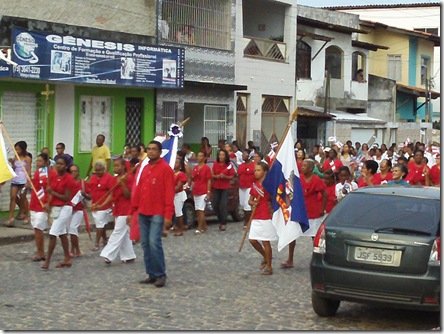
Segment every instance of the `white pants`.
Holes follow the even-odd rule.
[[[115,219],[115,226],[113,231],[100,255],[102,257],[106,258],[111,261],[115,260],[118,254],[120,258],[123,261],[131,260],[136,258],[132,243],[129,236],[129,227],[126,222],[128,216],[116,216]]]
[[[249,201],[250,193],[250,189],[252,188],[239,188],[239,203],[241,207],[244,211],[251,211],[251,207],[248,202]]]
[[[178,217],[182,217],[183,215],[183,211],[182,211],[184,203],[187,198],[186,192],[185,191],[181,191],[181,192],[175,194],[174,200],[175,216]]]
[[[78,211],[73,211],[71,221],[69,225],[68,233],[71,235],[75,235],[78,236],[78,229],[81,224],[83,220],[83,211],[81,210],[76,210]]]
[[[203,195],[193,196],[195,206],[195,210],[202,211],[204,211],[206,206],[206,202],[205,200],[206,196],[205,194]]]
[[[34,229],[37,229],[43,231],[48,228],[48,215],[46,212],[42,212],[30,211],[31,224]]]
[[[68,233],[69,225],[71,219],[72,213],[72,206],[66,205],[62,207],[52,207],[51,212],[51,217],[53,220],[49,233],[50,235],[57,236],[63,235]]]
[[[107,223],[113,221],[112,213],[112,209],[108,209],[106,210],[92,211],[92,217],[93,217],[96,228],[104,228]]]

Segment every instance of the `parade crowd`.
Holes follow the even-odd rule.
[[[78,234],[81,223],[89,226],[89,208],[95,227],[95,244],[92,250],[98,252],[108,266],[118,258],[125,264],[133,263],[136,257],[133,246],[139,241],[143,250],[147,278],[139,282],[162,287],[166,282],[166,270],[162,239],[170,233],[178,237],[182,236],[192,222],[184,222],[183,205],[190,196],[193,200],[197,220],[196,235],[202,235],[208,232],[205,210],[209,201],[215,212],[221,233],[227,229],[228,190],[233,186],[233,178],[238,177],[239,203],[245,214],[244,228],[248,230],[248,237],[252,246],[261,256],[260,270],[263,275],[272,275],[272,251],[271,242],[278,239],[272,220],[271,198],[262,184],[278,150],[278,143],[273,143],[266,155],[250,141],[247,148],[241,149],[236,141],[230,144],[223,140],[219,140],[215,162],[208,163],[213,150],[207,138],[203,136],[199,152],[193,152],[187,143],[178,151],[173,170],[161,157],[163,144],[154,140],[147,145],[126,146],[122,155],[113,159],[102,135],[98,135],[85,180],[80,177],[80,172],[71,155],[67,154],[63,142],[56,145],[57,156],[50,158],[48,148],[43,148],[35,160],[36,170],[31,176],[32,156],[23,140],[14,145],[19,158],[9,159],[16,176],[11,182],[8,226],[13,228],[16,218],[31,223],[34,228],[36,251],[33,261],[43,261],[41,268],[47,271],[59,236],[65,258],[55,266],[59,268],[70,268],[74,258],[81,256]],[[313,237],[325,216],[349,193],[361,187],[381,185],[409,186],[413,185],[440,186],[440,149],[419,142],[413,143],[408,140],[400,145],[392,144],[388,149],[386,145],[331,142],[329,146],[316,145],[308,152],[302,140],[297,140],[294,150],[310,227],[305,236]],[[294,240],[289,246],[289,256],[280,268],[293,268]],[[108,237],[105,226],[114,221],[113,233]],[[49,242],[45,253],[44,231],[49,228]],[[18,216],[14,217],[16,205],[20,206]],[[28,204],[27,192],[32,192]]]

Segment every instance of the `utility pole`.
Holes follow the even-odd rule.
[[[429,114],[429,102],[430,104],[429,95],[429,88],[430,90],[429,84],[429,80],[426,76],[425,84],[425,88],[426,92],[425,95],[425,121],[428,122],[430,121]]]

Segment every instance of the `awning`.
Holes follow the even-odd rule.
[[[240,85],[234,84],[224,83],[209,81],[200,81],[184,80],[184,88],[191,87],[198,87],[213,88],[217,88],[230,90],[237,91],[243,91],[248,89],[248,86],[244,85]]]
[[[330,120],[333,118],[332,114],[328,113],[329,112],[325,113],[323,108],[314,106],[299,106],[298,109],[298,117],[314,118],[317,119]]]
[[[369,124],[384,124],[387,122],[386,121],[368,116],[367,114],[354,114],[336,110],[333,112],[331,112],[331,115],[334,116],[336,121],[344,123],[348,123]]]
[[[301,31],[298,26],[297,33],[297,35],[303,37],[309,37],[313,39],[313,40],[330,41],[334,39],[334,38],[310,32],[306,31]]]
[[[365,30],[355,28],[342,25],[339,25],[321,21],[314,19],[301,16],[297,15],[297,24],[305,25],[313,27],[325,29],[345,33],[351,33],[355,32],[367,34],[367,31]]]
[[[423,88],[405,85],[397,83],[396,85],[397,91],[416,96],[417,97],[426,97],[426,90]],[[440,97],[440,93],[435,91],[430,91],[431,98],[434,99]]]
[[[366,42],[356,40],[352,40],[352,46],[357,47],[358,47],[373,51],[377,51],[379,49],[389,50],[389,47]]]

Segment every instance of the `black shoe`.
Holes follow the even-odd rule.
[[[155,286],[157,287],[161,287],[165,286],[166,282],[166,276],[162,276],[162,277],[157,278],[154,283]]]
[[[155,278],[151,278],[149,277],[143,280],[139,281],[140,284],[153,284],[158,280]]]

